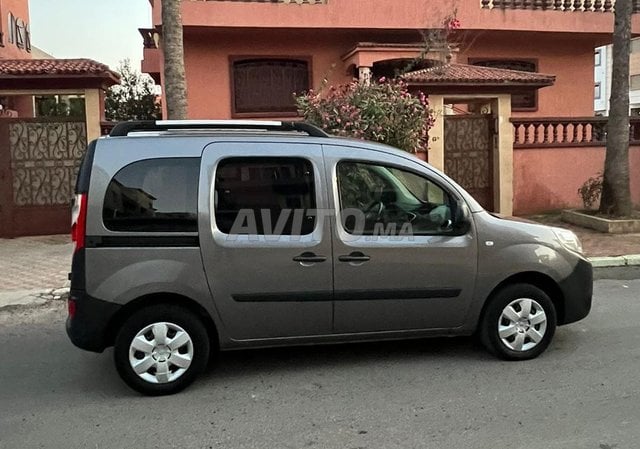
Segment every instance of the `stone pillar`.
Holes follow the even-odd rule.
[[[106,95],[106,91],[100,88],[99,93],[99,99],[100,117],[100,121],[106,121],[105,113],[106,113],[105,105]]]
[[[513,126],[510,121],[511,115],[511,94],[500,94],[494,102],[494,115],[497,121],[496,137],[494,143],[493,171],[494,175],[494,207],[498,213],[505,215],[513,215]]]
[[[435,121],[434,125],[429,131],[428,160],[429,164],[442,171],[444,171],[444,118],[445,114],[444,107],[444,97],[441,95],[428,95],[429,105],[435,113]]]
[[[370,84],[372,75],[370,67],[359,67],[358,70],[359,78],[359,82],[367,85]]]
[[[87,139],[87,143],[101,136],[101,127],[100,122],[104,112],[101,110],[100,89],[95,88],[93,89],[85,89],[84,93],[85,99],[85,110]]]

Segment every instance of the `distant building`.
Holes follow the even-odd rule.
[[[609,104],[611,92],[612,56],[612,46],[610,45],[596,48],[594,58],[594,110],[597,115],[609,116]],[[631,41],[629,92],[630,98],[630,114],[633,116],[640,116],[640,37]]]

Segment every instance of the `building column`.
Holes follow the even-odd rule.
[[[494,143],[493,171],[494,175],[494,207],[498,213],[509,216],[513,214],[513,126],[510,121],[511,115],[511,94],[500,94],[494,102],[494,115],[497,121],[496,137]]]
[[[104,112],[101,110],[100,89],[86,89],[84,93],[85,101],[85,117],[86,123],[87,143],[100,137],[101,133],[101,127],[100,122]]]
[[[100,117],[100,121],[106,121],[106,116],[105,118],[106,110],[105,106],[106,96],[106,91],[102,89],[101,89],[97,92],[99,92],[99,103]]]
[[[428,163],[438,169],[444,172],[444,118],[445,114],[444,107],[444,96],[440,95],[428,95],[429,105],[432,109],[435,116],[435,121],[433,126],[429,131],[428,156]]]

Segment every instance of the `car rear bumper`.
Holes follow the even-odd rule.
[[[591,308],[593,291],[593,269],[591,263],[581,258],[573,271],[569,276],[559,283],[564,299],[564,309],[558,324],[562,325],[572,323],[580,320],[586,317],[589,313]]]
[[[79,290],[71,290],[69,300],[75,302],[75,313],[73,317],[67,316],[66,327],[67,334],[74,345],[82,349],[95,352],[101,352],[108,346],[112,345],[112,337],[109,333],[109,327],[113,317],[120,310],[121,306],[94,298]]]

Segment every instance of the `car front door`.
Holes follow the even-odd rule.
[[[251,142],[217,142],[207,146],[203,152],[199,198],[201,249],[211,292],[227,334],[234,340],[292,337],[329,334],[332,328],[332,251],[329,223],[315,218],[315,208],[327,209],[327,194],[325,186],[321,146],[308,144]]]
[[[334,333],[347,333],[452,328],[462,325],[474,291],[477,260],[477,245],[472,224],[460,205],[462,200],[446,179],[428,170],[412,158],[371,151],[362,152],[367,159],[359,159],[358,151],[348,147],[324,146],[327,177],[332,183],[331,202],[336,212],[333,220],[334,290]]]

